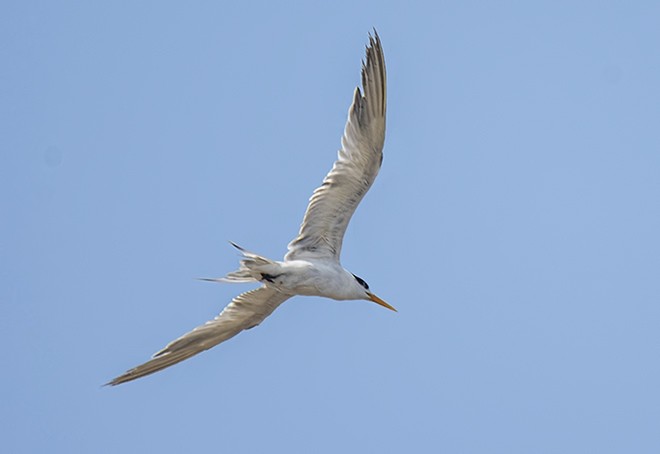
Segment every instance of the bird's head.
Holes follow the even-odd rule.
[[[372,301],[384,307],[393,311],[397,312],[397,310],[386,302],[378,297],[370,291],[369,286],[363,279],[353,274],[355,280],[359,287],[358,290],[361,294],[361,299]]]

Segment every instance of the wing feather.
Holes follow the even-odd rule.
[[[344,234],[351,218],[358,205],[375,180],[382,162],[382,151],[384,143],[386,119],[386,69],[381,43],[376,31],[370,38],[366,51],[366,60],[362,65],[362,83],[364,95],[356,88],[342,139],[342,146],[338,154],[338,158],[320,186],[313,192],[298,235],[289,245],[285,261],[308,257],[319,258],[323,257],[339,261]]]
[[[291,296],[265,286],[254,290],[246,292],[236,297],[232,301],[218,316],[168,344],[167,346],[153,355],[152,359],[111,380],[107,385],[117,385],[154,373],[193,356],[231,338],[242,331],[256,326],[272,313],[276,308]]]

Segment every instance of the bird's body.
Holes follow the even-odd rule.
[[[319,296],[340,300],[371,300],[389,309],[396,310],[372,293],[365,281],[343,268],[339,260],[344,233],[352,215],[378,174],[382,161],[382,150],[385,136],[386,84],[385,62],[379,37],[376,32],[370,39],[362,69],[362,83],[364,95],[356,87],[337,160],[319,188],[312,195],[298,235],[289,245],[287,253],[282,261],[275,261],[250,252],[234,244],[243,254],[239,269],[222,278],[205,280],[229,282],[260,282],[262,287],[238,295],[218,316],[168,344],[145,363],[110,381],[108,385],[117,385],[159,371],[212,347],[260,323],[285,301],[295,295]]]
[[[329,261],[319,261],[296,260],[288,262],[282,261],[275,262],[269,269],[270,272],[264,272],[261,276],[261,282],[267,287],[288,295],[323,296],[338,300],[356,299],[354,295],[346,291],[347,285],[350,281],[354,281],[353,277],[342,268]]]
[[[240,269],[220,279],[206,279],[211,281],[232,282],[261,282],[265,287],[276,290],[283,294],[292,296],[296,295],[328,297],[337,300],[354,300],[363,298],[365,289],[355,276],[343,268],[338,262],[331,259],[300,259],[280,261],[273,261],[253,254],[235,245],[244,255]]]

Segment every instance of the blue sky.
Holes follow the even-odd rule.
[[[0,419],[3,453],[234,452],[657,453],[660,448],[660,52],[660,5],[656,2],[326,2],[194,2],[5,2],[0,7],[0,255],[0,339],[4,346]],[[388,129],[382,173],[354,217],[344,242],[343,265],[368,281],[374,292],[399,309],[396,314],[367,302],[341,302],[297,296],[257,328],[164,372],[113,389],[99,386],[147,357],[177,336],[215,316],[234,295],[251,287],[209,284],[193,278],[222,275],[236,267],[238,258],[227,240],[276,259],[296,233],[310,195],[333,163],[369,32],[375,25],[382,39],[388,67]]]

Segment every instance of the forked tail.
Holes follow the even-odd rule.
[[[228,273],[225,277],[212,279],[204,278],[203,280],[218,282],[241,283],[262,281],[264,275],[268,275],[272,274],[279,269],[279,265],[274,261],[258,255],[246,250],[237,244],[230,242],[231,245],[240,251],[243,256],[238,270]]]

